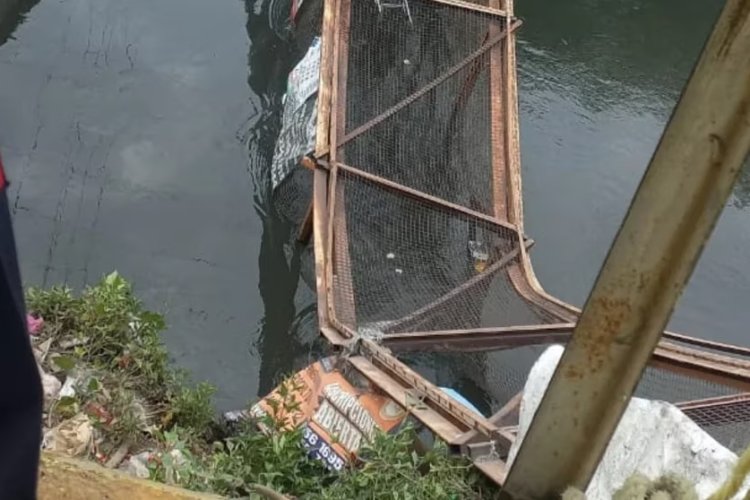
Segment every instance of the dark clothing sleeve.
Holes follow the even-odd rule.
[[[41,382],[26,329],[26,316],[15,245],[12,231],[7,197],[2,174],[2,164],[0,159],[0,500],[35,499],[41,438],[42,396]]]

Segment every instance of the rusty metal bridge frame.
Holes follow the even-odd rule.
[[[303,164],[314,171],[313,200],[302,232],[313,234],[319,327],[328,342],[348,353],[347,363],[383,392],[407,407],[408,411],[454,449],[466,454],[490,478],[502,486],[508,473],[504,459],[513,440],[520,395],[511,399],[500,411],[486,419],[453,400],[391,353],[407,351],[442,351],[485,352],[527,345],[568,342],[582,311],[547,294],[534,275],[528,252],[532,242],[524,233],[523,220],[516,72],[515,33],[521,23],[514,16],[513,0],[489,0],[488,6],[461,0],[421,0],[427,4],[480,14],[490,19],[487,32],[475,50],[420,89],[355,128],[347,131],[347,90],[348,56],[352,34],[350,23],[352,3],[367,0],[324,0],[320,83],[319,88],[316,144],[314,153],[304,159]],[[352,290],[349,252],[357,250],[348,240],[343,184],[340,180],[343,174],[361,179],[394,193],[501,229],[514,237],[511,249],[499,256],[472,279],[401,320],[406,323],[441,306],[463,290],[476,285],[500,270],[506,272],[519,298],[545,311],[552,320],[547,323],[488,328],[453,329],[438,331],[398,331],[398,320],[378,339],[362,337],[356,329],[354,297],[335,285],[349,282],[343,289]],[[490,136],[493,211],[489,214],[444,199],[346,163],[342,147],[396,113],[478,59],[489,55],[489,78],[491,131]],[[750,420],[750,349],[665,332],[650,356],[651,366],[733,388],[737,395],[679,403],[685,412],[700,424],[714,422],[721,414],[738,423]]]

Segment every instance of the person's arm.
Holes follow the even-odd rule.
[[[35,499],[41,438],[42,391],[40,378],[26,328],[26,314],[6,191],[7,183],[0,157],[0,499]]]

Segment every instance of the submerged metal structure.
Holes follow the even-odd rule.
[[[506,478],[505,456],[513,440],[522,384],[508,388],[506,405],[487,419],[454,400],[397,357],[401,352],[503,352],[501,360],[511,361],[517,348],[568,342],[582,311],[547,294],[533,273],[529,252],[534,242],[524,231],[516,74],[515,36],[522,22],[514,16],[513,0],[491,0],[487,3],[458,0],[406,0],[390,10],[371,0],[308,0],[302,6],[303,32],[320,35],[320,77],[317,95],[315,147],[301,162],[303,175],[311,177],[310,205],[301,227],[300,239],[312,239],[320,332],[341,352],[345,368],[367,379],[375,390],[387,395],[456,450],[468,455],[481,470],[500,485]],[[750,349],[664,331],[653,353],[636,389],[641,396],[675,401],[683,411],[722,443],[737,450],[750,442]]]

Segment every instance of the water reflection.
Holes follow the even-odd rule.
[[[522,29],[521,37],[526,43],[519,60],[543,62],[553,67],[538,68],[537,78],[526,78],[521,83],[560,89],[568,94],[573,93],[581,104],[595,111],[627,101],[629,105],[639,105],[661,113],[668,112],[685,81],[719,11],[720,3],[703,0],[688,3],[671,0],[658,2],[605,0],[584,0],[570,3],[527,0],[517,4],[519,15],[529,21]]]
[[[579,305],[583,303],[663,129],[716,18],[721,4],[704,0],[686,3],[676,1],[623,3],[612,0],[589,0],[567,4],[529,0],[518,3],[519,14],[529,22],[520,31],[519,62],[526,228],[538,241],[531,255],[540,280],[551,293]],[[746,256],[749,178],[747,163],[730,204],[726,209],[675,312],[670,328],[723,341],[747,343],[741,334],[750,318],[744,313],[750,285]]]
[[[248,136],[249,169],[254,182],[254,199],[255,209],[262,223],[259,259],[259,290],[265,309],[265,314],[258,326],[255,347],[260,364],[258,396],[266,395],[278,382],[279,378],[306,363],[315,356],[310,349],[321,349],[316,322],[317,313],[313,293],[302,281],[303,255],[306,249],[295,241],[297,225],[279,211],[284,208],[275,201],[270,182],[270,168],[275,143],[281,124],[282,97],[285,91],[287,75],[307,47],[297,47],[283,37],[282,20],[288,2],[268,0],[251,1],[246,0],[247,30],[251,43],[248,58],[249,74],[248,83],[252,91],[260,98],[261,110]]]

